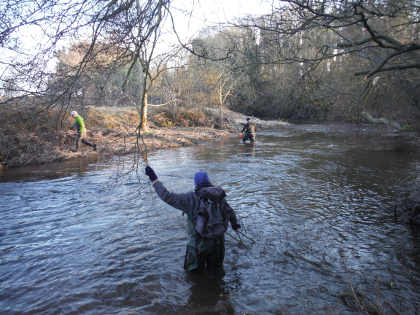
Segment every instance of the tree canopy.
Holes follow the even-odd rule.
[[[373,113],[401,114],[403,120],[416,119],[420,105],[419,97],[420,85],[420,3],[415,0],[282,0],[272,1],[272,11],[260,16],[249,16],[212,28],[205,28],[189,42],[181,42],[169,0],[81,0],[75,1],[5,0],[0,3],[0,48],[4,57],[0,62],[0,102],[4,105],[17,100],[23,100],[48,106],[58,106],[64,110],[75,105],[137,106],[142,120],[147,116],[147,102],[198,109],[229,106],[233,109],[257,116],[295,120],[320,120],[331,119],[360,120],[362,111],[367,110]],[[157,48],[165,21],[169,22],[179,41],[177,48],[161,52]]]

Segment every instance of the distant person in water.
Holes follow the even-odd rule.
[[[250,123],[250,118],[246,118],[247,122],[246,124],[243,124],[242,135],[242,142],[244,143],[248,140],[251,142],[249,143],[254,143],[256,138],[256,128],[254,124]]]
[[[146,166],[145,173],[149,177],[156,192],[161,200],[175,208],[180,210],[187,215],[187,228],[189,236],[189,240],[187,244],[184,262],[184,269],[188,271],[197,273],[207,272],[208,275],[217,277],[225,275],[223,265],[225,253],[225,243],[224,234],[230,222],[231,226],[235,231],[241,229],[234,211],[225,200],[226,192],[220,187],[216,187],[212,185],[206,172],[202,171],[195,173],[194,179],[195,187],[194,191],[183,193],[173,193],[168,191],[150,166]],[[215,228],[211,228],[217,226],[217,217],[219,219],[221,230],[217,233]],[[209,208],[205,208],[205,205],[210,205]]]
[[[74,123],[71,127],[70,129],[75,129],[77,130],[77,134],[75,140],[75,147],[74,152],[78,152],[79,140],[83,143],[87,145],[92,147],[95,152],[96,150],[96,144],[89,143],[85,138],[86,138],[86,129],[85,125],[84,120],[76,111],[71,111],[71,116],[75,119]]]

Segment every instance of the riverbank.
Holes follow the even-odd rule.
[[[282,312],[296,314],[369,314],[415,314],[420,296],[418,261],[418,232],[395,220],[393,211],[394,199],[403,190],[416,184],[420,156],[381,149],[372,145],[395,139],[375,128],[359,129],[351,125],[293,125],[284,130],[271,130],[258,135],[257,147],[243,146],[236,139],[221,146],[210,143],[186,150],[157,150],[150,159],[158,175],[171,191],[181,193],[192,189],[194,172],[205,167],[213,181],[227,192],[229,203],[235,211],[243,228],[240,240],[232,231],[226,234],[225,278],[215,284],[205,277],[198,283],[183,271],[184,250],[186,245],[185,217],[158,199],[141,167],[134,173],[134,161],[130,156],[89,164],[86,159],[14,170],[0,180],[2,219],[2,266],[5,273],[1,283],[4,293],[0,306],[9,313],[38,313],[48,309],[48,313],[80,312],[91,310],[105,314],[122,312],[160,314],[227,313],[274,314]]]
[[[73,122],[70,115],[65,115],[61,121],[57,121],[57,114],[54,110],[39,112],[35,120],[30,114],[31,111],[14,111],[6,113],[0,116],[0,131],[3,135],[0,140],[0,169],[21,167],[31,165],[37,165],[70,160],[85,157],[92,160],[100,156],[106,156],[130,154],[137,150],[137,139],[136,128],[138,124],[138,112],[133,108],[119,108],[91,107],[81,112],[87,126],[87,141],[97,144],[97,152],[90,147],[80,143],[78,152],[73,152],[75,133],[70,131],[69,128]],[[143,133],[143,139],[149,152],[160,149],[171,149],[183,146],[195,145],[209,141],[216,141],[226,137],[237,137],[247,116],[224,109],[223,114],[224,119],[223,128],[218,125],[220,114],[218,110],[208,109],[204,112],[178,111],[175,122],[167,111],[157,111],[149,113],[148,131]],[[274,128],[288,125],[284,121],[265,121],[251,117],[258,129]]]

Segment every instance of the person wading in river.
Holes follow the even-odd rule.
[[[76,111],[71,111],[71,115],[75,120],[74,124],[72,125],[70,129],[75,129],[77,130],[77,134],[75,140],[75,147],[74,152],[78,151],[79,140],[81,139],[81,142],[87,145],[92,147],[95,152],[96,150],[96,144],[92,144],[88,142],[85,138],[86,138],[86,130],[84,120]]]
[[[228,227],[229,222],[235,231],[240,229],[235,212],[229,205],[225,199],[225,191],[220,187],[216,187],[212,185],[206,172],[202,171],[195,173],[194,179],[195,185],[195,190],[185,193],[173,193],[168,191],[150,166],[146,166],[145,173],[149,177],[156,192],[163,201],[187,214],[187,228],[189,236],[189,240],[186,247],[186,251],[184,263],[184,269],[188,271],[201,273],[207,271],[210,276],[224,276],[223,264],[225,251],[224,233]],[[218,205],[223,219],[222,233],[203,233],[203,226],[206,231],[207,222],[212,221],[216,215],[212,215],[212,211],[205,211],[206,223],[201,222],[203,206],[206,202]]]
[[[242,142],[244,143],[248,140],[251,142],[249,143],[254,143],[256,136],[255,134],[256,130],[255,125],[251,123],[250,122],[250,118],[246,118],[247,122],[246,124],[243,124],[242,135]]]

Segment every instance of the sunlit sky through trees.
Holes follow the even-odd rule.
[[[259,15],[269,13],[271,9],[271,0],[228,0],[174,0],[171,4],[171,11],[173,15],[175,24],[175,28],[181,40],[185,43],[198,36],[200,31],[208,27],[216,27],[230,22],[242,17],[249,15]],[[19,33],[20,51],[24,53],[19,58],[25,57],[29,58],[34,51],[39,51],[48,45],[43,37],[41,32],[31,25],[27,27],[22,27]],[[178,44],[173,32],[169,18],[164,25],[159,50],[163,51],[168,46]],[[66,47],[79,40],[88,40],[88,33],[87,31],[85,39],[82,33],[57,43],[56,50]],[[16,53],[4,48],[0,48],[0,52],[2,56],[3,60],[12,60],[16,58]],[[54,71],[55,62],[54,58],[50,58],[47,67],[50,71]],[[2,69],[3,74],[5,69],[3,64]]]
[[[221,23],[226,23],[235,19],[249,15],[259,16],[260,15],[270,13],[272,0],[252,0],[248,1],[242,0],[203,0],[199,1],[195,0],[175,0],[172,4],[173,11],[177,18],[176,25],[182,34],[189,36],[193,36],[201,29],[207,26],[214,26]]]

